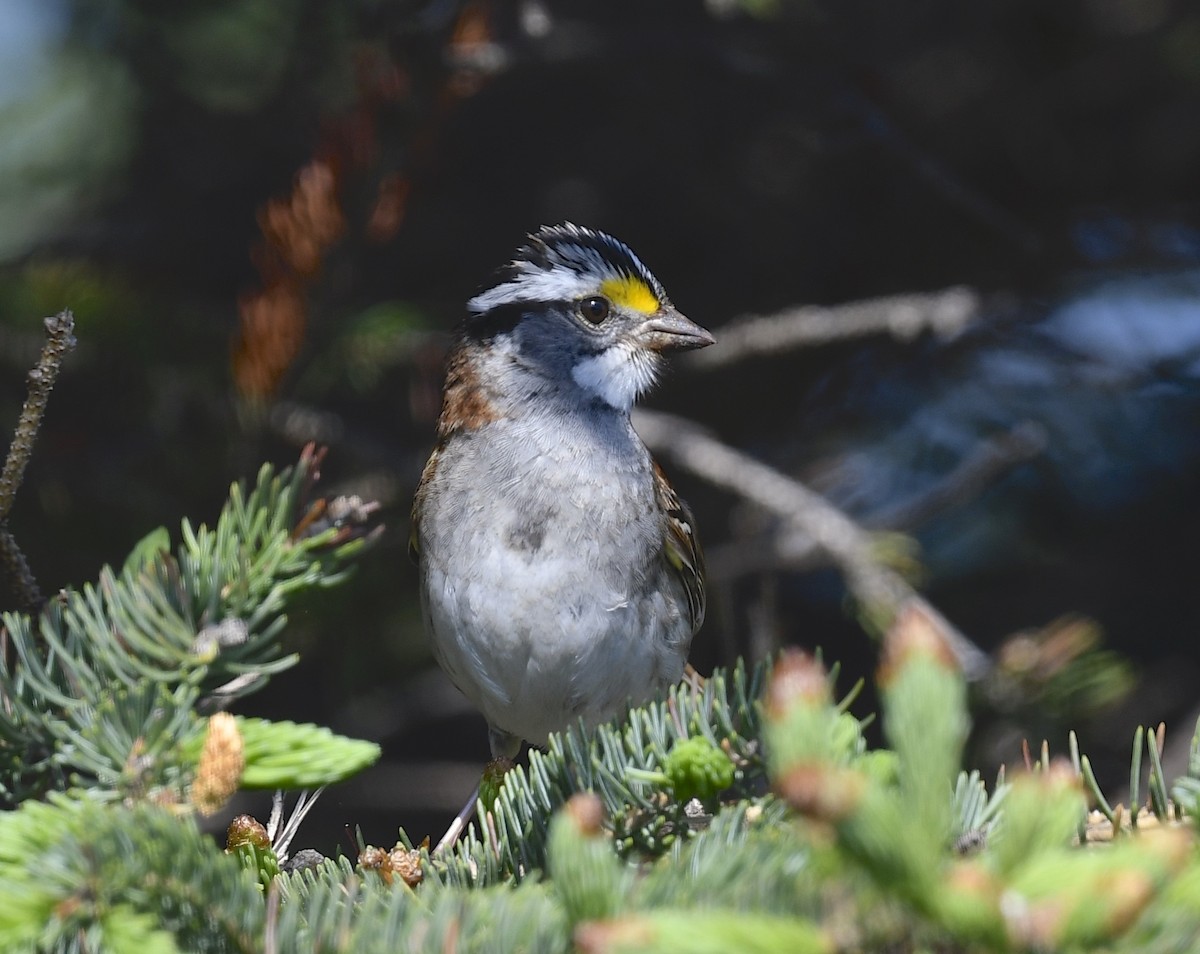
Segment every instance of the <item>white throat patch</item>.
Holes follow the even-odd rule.
[[[594,356],[580,360],[572,369],[572,377],[580,387],[598,396],[615,409],[629,412],[638,396],[653,385],[658,373],[657,362],[653,356],[629,344],[617,344]]]

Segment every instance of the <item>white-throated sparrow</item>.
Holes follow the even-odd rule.
[[[458,688],[484,712],[495,758],[515,756],[522,739],[538,745],[579,717],[590,723],[611,717],[628,702],[639,703],[682,676],[693,635],[703,619],[705,602],[702,556],[690,514],[631,426],[633,400],[655,382],[665,352],[710,346],[713,336],[670,305],[662,285],[625,244],[603,233],[568,224],[540,229],[471,301],[461,336],[449,355],[437,445],[424,470],[413,505],[413,548],[420,567],[422,608],[435,656]]]

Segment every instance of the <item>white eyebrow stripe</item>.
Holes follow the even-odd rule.
[[[487,290],[472,298],[466,305],[472,313],[482,314],[498,306],[531,301],[548,301],[571,300],[595,293],[597,286],[596,275],[583,276],[563,268],[556,268],[551,270],[525,274]]]

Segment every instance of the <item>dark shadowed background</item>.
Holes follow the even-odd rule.
[[[383,743],[384,763],[326,796],[299,841],[330,852],[357,823],[374,843],[391,844],[396,827],[435,836],[470,789],[487,750],[483,725],[434,669],[423,641],[407,548],[409,499],[433,435],[444,346],[470,292],[536,226],[566,219],[608,230],[634,246],[688,316],[716,332],[742,316],[962,286],[974,295],[970,324],[951,333],[883,334],[712,365],[683,360],[648,403],[699,422],[724,441],[813,485],[873,530],[907,533],[879,539],[939,609],[995,659],[995,675],[980,687],[973,765],[1019,762],[1022,737],[1064,752],[1067,728],[1119,779],[1135,724],[1165,720],[1182,743],[1192,734],[1198,670],[1195,542],[1200,474],[1200,10],[1183,0],[752,0],[519,2],[7,0],[0,16],[0,422],[15,422],[46,314],[74,308],[80,343],[57,388],[11,523],[44,590],[88,581],[155,526],[213,519],[231,480],[252,476],[260,461],[291,462],[308,439],[328,444],[327,487],[382,501],[388,533],[347,584],[297,605],[287,640],[304,658],[242,710],[323,724]],[[701,670],[796,643],[845,661],[842,688],[874,668],[874,647],[848,604],[839,573],[819,560],[798,568],[778,558],[779,522],[667,462],[679,489],[693,503],[713,565],[710,617],[693,650]]]

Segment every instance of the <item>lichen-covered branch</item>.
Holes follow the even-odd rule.
[[[29,389],[0,478],[0,521],[6,519],[10,512],[15,494],[25,471],[49,396],[58,374],[63,359],[75,346],[73,314],[66,310],[44,320],[48,338],[37,364],[28,375]]]
[[[50,392],[57,378],[63,359],[75,346],[73,315],[68,309],[44,321],[48,337],[37,364],[28,374],[28,392],[0,477],[0,560],[23,607],[32,610],[42,604],[41,592],[15,539],[7,528],[6,522],[28,463]]]

